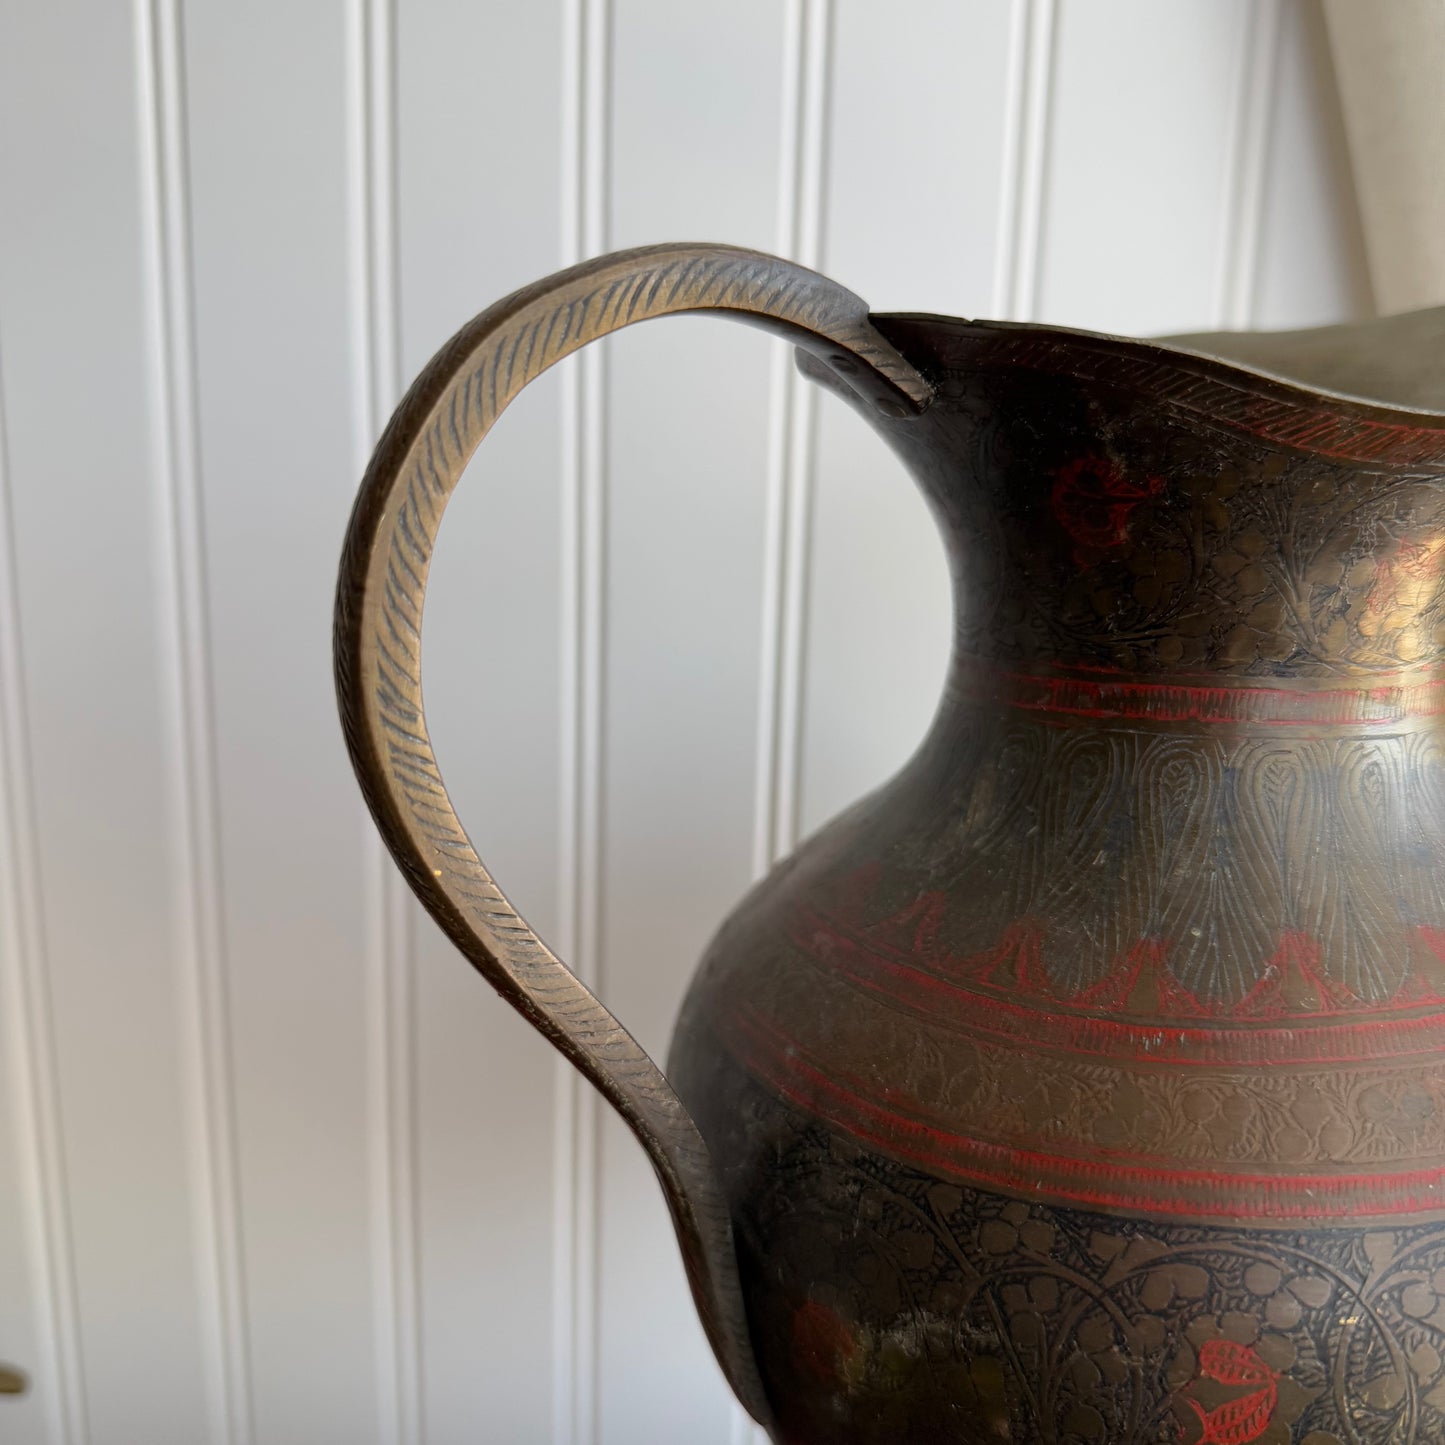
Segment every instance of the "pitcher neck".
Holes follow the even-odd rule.
[[[946,734],[980,711],[1057,728],[1099,727],[1168,732],[1202,739],[1251,733],[1283,743],[1293,739],[1318,740],[1332,735],[1365,737],[1419,731],[1445,732],[1445,668],[1418,666],[1368,678],[1269,677],[1248,679],[1221,673],[1163,675],[1097,665],[1070,665],[1054,660],[1011,661],[960,649],[952,659],[937,727]]]
[[[1414,686],[1445,665],[1445,416],[1395,412],[1289,385],[1220,363],[1140,342],[931,318],[879,318],[879,325],[937,387],[936,401],[919,420],[877,423],[919,482],[939,521],[953,562],[958,655],[1004,673],[1104,679],[1110,676],[1182,686],[1318,690]]]

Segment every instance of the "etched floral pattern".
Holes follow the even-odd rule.
[[[970,648],[992,657],[1074,659],[1139,672],[1202,669],[1247,676],[1365,674],[1439,659],[1445,652],[1445,443],[1434,466],[1363,465],[1209,424],[1163,399],[1142,407],[1135,388],[1069,376],[984,370],[944,378],[943,393],[967,422],[949,442],[966,454],[980,492],[954,504],[964,557],[977,537],[988,538],[1002,556],[963,574],[961,636]]]
[[[1381,1232],[1345,1228],[1300,1232],[1148,1223],[1033,1203],[955,1186],[876,1156],[814,1125],[781,1116],[776,1105],[756,1094],[751,1105],[781,1146],[770,1189],[749,1205],[740,1232],[762,1340],[780,1329],[793,1341],[785,1370],[809,1370],[828,1404],[790,1425],[798,1438],[876,1445],[884,1441],[1024,1442],[1028,1445],[1347,1445],[1422,1445],[1445,1438],[1445,1224],[1425,1224]],[[818,1434],[821,1410],[837,1434]]]

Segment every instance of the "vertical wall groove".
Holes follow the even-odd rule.
[[[378,1435],[385,1445],[422,1445],[425,1435],[418,1201],[415,962],[412,944],[412,901],[369,816],[363,813],[366,901],[368,1110],[371,1121],[371,1220]],[[347,14],[349,219],[354,359],[355,470],[359,477],[401,389],[396,173],[395,10],[392,0],[351,0]]]
[[[602,892],[604,805],[607,502],[606,355],[602,346],[586,348],[562,373],[562,587],[559,936],[563,955],[583,982],[595,989],[601,984]],[[598,1376],[599,1114],[594,1093],[564,1061],[556,1065],[554,1265],[554,1438],[557,1445],[593,1445],[599,1432]],[[607,250],[611,100],[611,0],[566,0],[563,39],[562,261],[567,265]]]
[[[1283,0],[1257,0],[1249,7],[1243,29],[1233,124],[1226,171],[1215,310],[1218,327],[1241,330],[1253,324],[1262,240],[1264,200],[1283,24]]]
[[[816,393],[797,373],[790,344],[777,342],[773,345],[766,486],[758,720],[757,724],[752,872],[758,878],[796,845],[800,823],[810,560],[813,543]],[[823,264],[834,7],[832,0],[790,0],[786,10],[782,102],[783,127],[779,163],[777,248],[780,254],[818,270]],[[763,1445],[765,1438],[740,1405],[733,1404],[730,1425],[731,1445]]]
[[[801,804],[801,752],[806,674],[807,614],[813,511],[815,392],[797,373],[790,344],[775,343],[772,362],[765,514],[760,688],[752,871],[759,876],[796,844]],[[833,0],[790,0],[786,12],[783,89],[783,128],[779,172],[777,250],[784,256],[816,269],[822,267],[833,15]]]
[[[4,409],[3,373],[0,369],[0,823],[6,867],[0,871],[0,995],[13,1004],[4,1010],[8,1053],[12,1061],[11,1092],[20,1149],[29,1166],[23,1172],[31,1270],[41,1355],[32,1366],[37,1389],[44,1391],[44,1412],[51,1445],[85,1445],[89,1435],[63,1128],[40,877],[38,829],[31,768],[18,586],[18,553],[14,533]]]
[[[994,308],[1000,319],[1035,320],[1041,291],[1043,243],[1046,219],[1050,114],[1058,0],[1014,0],[1011,22],[1009,75],[1006,104],[1003,161],[994,285]]]
[[[207,1294],[213,1438],[229,1445],[248,1445],[253,1435],[225,950],[213,707],[208,652],[208,607],[198,419],[183,42],[179,0],[137,0],[136,13],[144,177],[149,246],[152,394],[167,556],[174,737],[176,820],[180,849],[182,987],[189,1027],[187,1051],[201,1274]]]
[[[422,1112],[435,1069],[450,1070],[461,1056],[429,1061],[423,1073],[418,1052],[430,1033],[421,1004],[419,914],[368,820],[344,797],[339,806],[343,860],[365,887],[365,1016],[315,1041],[323,1063],[365,1043],[365,1100],[325,1097],[342,1131],[362,1126],[369,1235],[331,1240],[326,1263],[310,1280],[301,1269],[294,1290],[307,1319],[325,1325],[331,1285],[362,1292],[363,1319],[339,1323],[334,1369],[294,1390],[270,1334],[277,1272],[308,1254],[295,1220],[253,1218],[242,1206],[285,1185],[251,1125],[267,1022],[248,1003],[275,995],[270,982],[254,994],[238,970],[244,963],[237,868],[255,882],[272,875],[238,855],[246,818],[231,819],[232,786],[252,783],[257,760],[233,753],[223,563],[238,561],[245,538],[218,535],[224,496],[213,434],[258,426],[279,456],[305,431],[305,416],[257,414],[252,399],[198,388],[212,383],[211,320],[246,343],[247,290],[263,273],[300,297],[316,271],[315,306],[297,312],[297,325],[328,325],[334,302],[349,301],[353,356],[336,360],[355,406],[343,433],[311,438],[353,480],[401,387],[403,286],[410,316],[413,234],[439,259],[453,254],[433,241],[440,228],[472,229],[479,213],[445,193],[445,162],[469,153],[484,190],[500,114],[557,64],[557,18],[564,17],[563,261],[602,251],[609,245],[609,174],[644,170],[615,147],[653,127],[688,124],[734,85],[755,84],[765,99],[748,108],[738,164],[664,210],[685,217],[716,216],[718,194],[735,203],[739,226],[761,217],[776,249],[816,266],[887,152],[883,144],[850,153],[842,131],[844,87],[861,94],[884,57],[869,54],[869,27],[853,28],[836,0],[790,0],[759,17],[771,46],[787,33],[781,137],[774,131],[773,54],[750,74],[744,46],[723,56],[705,102],[678,52],[696,43],[690,28],[661,25],[634,65],[662,78],[634,94],[613,88],[609,55],[613,0],[563,0],[519,29],[502,0],[484,0],[468,30],[495,33],[492,54],[477,53],[481,82],[505,103],[481,111],[426,105],[419,88],[443,75],[437,57],[456,53],[455,6],[424,6],[425,18],[401,10],[399,0],[349,0],[296,38],[341,83],[338,24],[344,19],[347,297],[327,289],[343,221],[323,176],[317,203],[287,219],[299,264],[263,268],[212,295],[212,262],[242,278],[245,255],[207,226],[277,188],[246,166],[267,147],[294,135],[307,155],[334,158],[341,118],[335,88],[294,85],[296,55],[227,51],[234,35],[208,25],[204,47],[188,0],[129,0],[121,47],[84,68],[83,83],[54,90],[65,69],[66,24],[40,5],[19,22],[9,78],[10,123],[75,130],[65,148],[75,174],[58,175],[22,147],[9,167],[16,209],[4,237],[28,275],[6,274],[12,477],[0,413],[0,1039],[18,1176],[11,1183],[23,1232],[10,1256],[37,1302],[14,1313],[33,1343],[35,1398],[17,1407],[46,1445],[96,1445],[116,1428],[105,1399],[164,1415],[175,1380],[130,1373],[165,1346],[149,1347],[122,1294],[136,1262],[110,1254],[125,1242],[94,1215],[84,1179],[104,1183],[121,1151],[154,1151],[156,1189],[175,1176],[186,1191],[182,1261],[161,1259],[156,1288],[196,1322],[196,1369],[206,1371],[205,1413],[194,1422],[196,1445],[265,1445],[306,1435],[305,1420],[359,1399],[368,1440],[373,1399],[380,1423],[378,1445],[418,1445],[499,1426],[475,1415],[475,1391],[465,1377],[468,1328],[514,1329],[519,1317],[505,1283],[538,1261],[500,1258],[482,1230],[428,1240],[427,1273],[419,1249],[432,1180],[418,1168],[423,1145],[465,1128],[460,1114]],[[1327,236],[1313,249],[1296,245],[1337,222],[1311,130],[1309,77],[1287,0],[1150,17],[1145,25],[1106,7],[1093,16],[1064,9],[1058,0],[1012,0],[967,46],[979,64],[1000,65],[1000,29],[1012,17],[1008,96],[1000,75],[968,124],[900,130],[895,168],[882,169],[884,187],[917,191],[932,174],[960,196],[937,216],[961,215],[966,191],[989,190],[1001,150],[1005,165],[996,217],[974,215],[966,247],[955,245],[969,292],[992,283],[998,315],[1094,306],[1101,325],[1114,308],[1146,330],[1171,313],[1129,285],[1127,243],[1107,295],[1089,296],[1097,278],[1062,266],[1069,210],[1107,190],[1111,224],[1155,223],[1144,180],[1166,145],[1199,160],[1192,179],[1178,181],[1184,206],[1161,225],[1195,233],[1203,300],[1223,326],[1248,326],[1264,311],[1331,305],[1343,259]],[[84,730],[66,726],[70,692],[45,637],[61,637],[29,606],[62,596],[74,543],[35,532],[34,464],[66,376],[53,302],[87,221],[117,245],[95,253],[100,270],[144,270],[144,292],[70,295],[98,302],[96,338],[120,364],[143,342],[149,428],[145,466],[146,552],[131,577],[128,602],[147,610],[131,656],[118,658],[122,691],[154,691],[159,660],[165,809],[150,843],[175,850],[162,871],[167,1011],[170,988],[181,1040],[179,1067],[125,1050],[123,1087],[142,1109],[169,1070],[182,1097],[184,1138],[174,1138],[108,1095],[83,1055],[107,1020],[70,991],[83,982],[61,936],[69,895],[84,896],[84,868],[73,879],[53,875],[60,820],[83,800],[64,781],[67,748],[85,747]],[[834,517],[815,459],[813,390],[795,376],[790,347],[775,344],[770,364],[760,668],[757,713],[742,719],[744,752],[755,749],[753,792],[736,838],[761,874],[813,816],[812,781],[875,770],[893,733],[860,727],[801,772],[804,709],[826,709],[854,675],[818,652],[831,627],[820,613],[815,545],[865,547],[872,517]],[[564,368],[560,948],[593,985],[621,982],[602,928],[605,881],[633,834],[609,788],[621,770],[610,740],[606,664],[629,560],[653,543],[652,529],[608,536],[607,348],[594,348]],[[624,1161],[600,1161],[594,1097],[562,1062],[550,1100],[556,1135],[532,1139],[532,1149],[555,1149],[554,1292],[530,1312],[550,1310],[556,1332],[555,1362],[540,1357],[499,1390],[546,1393],[506,1412],[527,1421],[537,1408],[554,1416],[556,1445],[595,1445],[602,1429],[626,1435],[633,1411],[656,1414],[605,1363],[615,1351],[598,1349],[602,1323],[626,1320],[644,1305],[611,1303],[598,1317],[601,1179],[618,1201]],[[1154,78],[1167,62],[1208,102],[1154,110],[1152,143],[1110,152],[1126,125],[1125,107],[1100,103],[1097,73],[1084,74],[1085,41],[1116,53],[1123,43]],[[446,136],[468,113],[485,124],[416,180],[443,193],[425,201],[399,252],[398,121]],[[527,148],[547,163],[508,169],[505,188],[524,209],[559,186],[550,127]],[[882,254],[888,231],[863,229],[858,254],[878,256],[880,290],[905,273]],[[461,1250],[483,1266],[465,1288],[431,1290]],[[301,940],[322,938],[326,920],[276,917],[266,928]],[[690,1347],[678,1346],[676,1389],[712,1381]],[[481,300],[513,261],[541,273],[504,245],[484,268]],[[909,45],[937,43],[924,13],[897,12]],[[706,1433],[756,1442],[742,1413],[703,1423]],[[335,564],[298,534],[287,565],[303,570]],[[1284,274],[1284,295],[1270,302],[1271,256],[1305,253]],[[705,721],[709,739],[731,748],[736,721],[724,712]],[[138,1208],[148,1181],[131,1167],[115,1175]],[[307,1196],[316,1204],[331,1193],[335,1178],[318,1173]],[[212,197],[203,163],[233,170]],[[98,473],[76,488],[76,507],[107,483]],[[1086,174],[1066,188],[1063,158],[1077,155]],[[1056,62],[1067,113],[1049,114]],[[619,19],[619,48],[648,7]],[[263,360],[250,349],[229,370],[239,376]],[[1274,205],[1277,182],[1290,177],[1292,205]],[[510,1202],[499,1195],[485,1204],[484,1227]],[[703,781],[705,798],[727,791],[728,778]],[[691,927],[693,904],[682,897],[676,926]],[[472,1171],[443,1171],[462,1189],[475,1183]],[[635,219],[661,213],[640,193]],[[830,96],[835,23],[839,88]],[[423,286],[440,310],[448,286]],[[913,591],[899,597],[900,616],[911,616]],[[549,773],[559,748],[541,740]],[[282,103],[285,119],[254,128]],[[466,1048],[440,1027],[438,1045]]]

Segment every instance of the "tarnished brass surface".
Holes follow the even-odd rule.
[[[784,262],[726,248],[675,246],[606,257],[515,294],[465,327],[414,384],[379,446],[356,506],[342,564],[335,635],[338,690],[352,759],[384,838],[427,908],[474,965],[603,1091],[647,1148],[668,1197],[700,1313],[730,1382],[779,1443],[877,1445],[905,1440],[1208,1445],[1425,1445],[1445,1438],[1445,435],[1441,375],[1420,362],[1445,348],[1445,311],[1296,337],[1128,341],[1055,328],[868,313],[852,294]],[[954,562],[956,652],[931,734],[898,776],[808,842],[754,891],[719,933],[686,999],[667,1078],[513,911],[472,850],[442,783],[422,715],[420,637],[427,569],[442,512],[472,451],[521,385],[587,340],[643,317],[693,309],[726,312],[794,337],[804,371],[854,405],[905,461],[934,511]]]
[[[700,1314],[734,1390],[760,1420],[768,1411],[755,1375],[737,1283],[729,1225],[705,1144],[657,1066],[512,909],[480,862],[450,804],[428,739],[421,697],[420,638],[425,585],[436,528],[467,461],[502,410],[529,380],[591,339],[653,316],[711,310],[772,330],[815,352],[868,407],[906,418],[926,407],[932,395],[926,383],[869,324],[865,304],[836,284],[784,261],[731,247],[678,245],[647,248],[590,262],[500,301],[456,335],[410,389],[379,444],[353,513],[339,581],[336,629],[336,676],[346,734],[359,778],[383,835],[422,901],[475,966],[594,1082],[640,1137],[666,1190]]]

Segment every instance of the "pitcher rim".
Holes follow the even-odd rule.
[[[1179,345],[1163,338],[1143,338],[1050,323],[963,317],[924,311],[872,312],[870,320],[886,329],[891,321],[933,323],[976,334],[1028,336],[1041,340],[1057,340],[1064,345],[1165,362],[1189,362],[1189,369],[1200,369],[1220,380],[1241,379],[1299,403],[1322,403],[1376,422],[1395,420],[1445,434],[1445,408],[1417,407],[1332,389],[1214,353]],[[1444,308],[1421,308],[1403,315]],[[1321,327],[1302,330],[1320,331],[1332,328]]]

